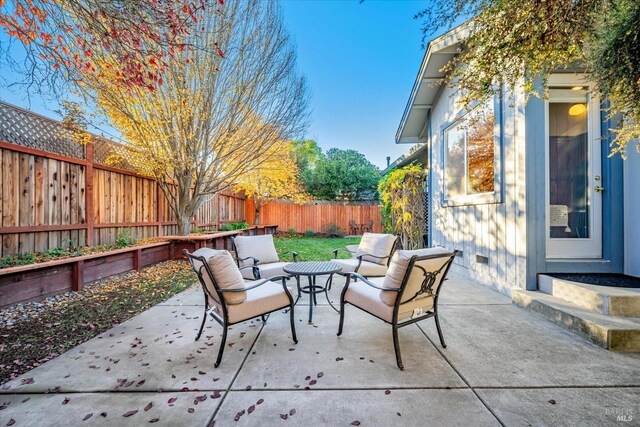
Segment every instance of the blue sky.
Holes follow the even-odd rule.
[[[307,77],[312,94],[312,121],[306,137],[316,140],[323,149],[334,147],[357,149],[373,163],[382,168],[386,166],[386,156],[391,156],[392,161],[409,149],[409,145],[395,145],[394,137],[422,59],[420,22],[413,19],[415,13],[426,6],[424,1],[339,1],[314,1],[286,0],[282,2],[287,27],[297,43],[299,67]]]
[[[409,145],[395,145],[394,137],[422,58],[420,22],[413,19],[414,14],[426,5],[424,1],[396,0],[379,1],[369,0],[361,3],[357,0],[329,0],[323,1],[283,0],[282,4],[286,26],[297,44],[299,68],[307,77],[311,92],[311,122],[306,137],[316,140],[324,151],[332,147],[357,149],[373,163],[382,168],[386,167],[386,156],[390,156],[392,161],[409,149]],[[21,93],[13,93],[1,87],[0,99],[24,107],[53,118],[61,118],[55,111],[59,108],[54,101],[33,96],[30,103]],[[117,133],[104,124],[99,124],[98,134],[102,129],[107,137]],[[2,42],[6,42],[6,36],[2,35]]]

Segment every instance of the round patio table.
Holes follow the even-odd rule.
[[[336,310],[329,300],[328,290],[332,282],[333,274],[340,272],[343,268],[338,264],[333,262],[315,261],[307,261],[288,264],[283,267],[283,271],[296,277],[298,288],[298,296],[295,303],[299,300],[301,292],[309,294],[309,323],[312,323],[313,310],[313,306],[317,304],[316,294],[324,292],[328,302],[334,310]],[[323,286],[316,284],[316,277],[320,275],[329,275],[329,277]],[[301,276],[308,276],[308,286],[300,286],[300,280]]]

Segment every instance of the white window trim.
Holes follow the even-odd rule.
[[[495,119],[494,130],[494,191],[490,192],[475,194],[461,195],[446,197],[446,175],[447,157],[446,150],[447,146],[446,141],[446,132],[454,126],[460,123],[469,114],[474,111],[477,105],[471,109],[459,112],[454,120],[444,124],[441,128],[440,134],[442,143],[441,155],[442,161],[442,181],[441,202],[443,207],[448,207],[474,205],[491,204],[502,203],[502,176],[503,142],[502,125],[503,121],[502,96],[498,95],[493,98]],[[467,158],[466,141],[465,143],[465,167]],[[469,172],[465,169],[465,175]]]

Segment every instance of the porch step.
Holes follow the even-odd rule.
[[[547,275],[542,274],[538,276],[538,289],[545,293],[561,299],[579,307],[598,313],[613,316],[623,316],[636,317],[640,316],[640,289],[636,288],[627,288],[604,286],[576,282]]]
[[[531,312],[587,339],[594,343],[610,350],[624,352],[640,352],[640,317],[614,317],[595,312],[572,304],[560,298],[537,291],[512,290],[512,303]]]

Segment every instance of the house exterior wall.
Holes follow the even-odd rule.
[[[464,275],[509,295],[512,288],[526,288],[527,236],[525,176],[525,150],[524,103],[522,97],[505,94],[494,102],[497,131],[496,150],[501,149],[501,160],[496,171],[500,171],[499,188],[501,202],[461,206],[446,206],[443,202],[444,174],[444,129],[463,113],[451,88],[444,88],[436,100],[430,115],[429,131],[430,179],[430,245],[460,250],[464,253],[455,260],[454,271]],[[488,264],[476,262],[476,254],[488,258]]]
[[[638,219],[640,216],[640,191],[637,184],[640,183],[640,153],[637,152],[635,147],[629,147],[627,151],[627,158],[624,164],[625,219],[624,223],[625,227],[625,273],[631,275],[640,277],[640,222]]]

